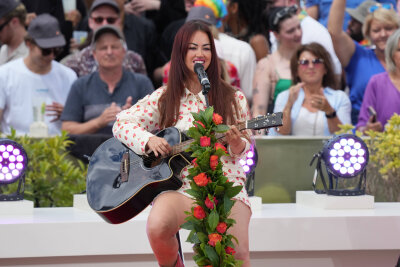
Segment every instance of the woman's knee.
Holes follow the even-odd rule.
[[[158,217],[154,216],[149,216],[147,223],[146,230],[147,230],[147,234],[150,240],[160,240],[168,238],[175,235],[178,230],[179,225],[177,227],[174,223],[163,218]]]

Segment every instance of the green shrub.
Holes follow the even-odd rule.
[[[14,130],[10,135],[5,137],[15,141],[24,147],[28,157],[28,164],[26,173],[25,190],[24,199],[33,200],[35,207],[57,207],[72,206],[73,199],[73,195],[81,192],[85,190],[86,184],[85,180],[87,168],[82,162],[69,155],[67,147],[73,143],[68,138],[66,132],[63,132],[61,136],[56,136],[48,138],[33,138],[26,136],[17,136]],[[6,187],[6,192],[15,192],[16,187],[16,183]]]

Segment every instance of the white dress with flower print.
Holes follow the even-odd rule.
[[[113,127],[113,133],[115,137],[131,149],[137,154],[141,155],[145,154],[145,147],[150,137],[155,136],[151,132],[160,131],[159,124],[160,114],[158,110],[158,102],[166,87],[162,87],[137,102],[137,104],[128,109],[121,112],[117,115],[117,119]],[[239,194],[233,198],[241,201],[250,207],[249,199],[245,187],[246,176],[242,167],[239,162],[241,158],[245,159],[246,155],[250,148],[250,143],[247,139],[243,138],[247,144],[241,155],[233,155],[228,145],[228,151],[230,155],[221,157],[224,172],[226,177],[237,185],[242,185],[243,188]],[[182,131],[187,131],[193,124],[193,117],[191,113],[206,109],[205,99],[202,93],[196,95],[185,89],[184,95],[181,99],[179,118],[174,127]],[[235,93],[235,98],[238,104],[239,114],[237,120],[240,121],[250,120],[250,115],[246,99],[243,93],[238,90]],[[186,177],[188,173],[189,166],[183,169],[182,174],[183,184],[181,188],[177,191],[191,198],[185,191],[190,188],[189,181]]]

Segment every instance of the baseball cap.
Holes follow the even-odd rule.
[[[125,41],[124,37],[120,29],[112,25],[105,25],[100,27],[94,32],[92,40],[92,44],[94,44],[99,38],[99,37],[105,33],[111,33],[113,34],[120,39],[124,41]]]
[[[66,43],[64,36],[61,32],[57,19],[49,14],[44,13],[40,15],[33,19],[29,25],[28,30],[28,34],[35,42],[40,48],[46,48],[61,47],[65,45]]]
[[[188,22],[194,20],[200,20],[207,23],[211,25],[215,25],[217,24],[217,20],[212,10],[212,9],[209,8],[204,6],[196,6],[191,8],[185,21],[186,22]]]
[[[375,1],[367,0],[359,5],[355,8],[346,8],[346,10],[349,14],[352,17],[358,21],[362,23],[364,23],[365,19],[369,12],[369,8],[374,5],[379,4]]]
[[[94,11],[94,10],[100,6],[105,5],[107,5],[115,9],[115,10],[119,15],[120,11],[118,4],[113,0],[95,0],[92,5],[90,9],[89,15],[90,14]]]
[[[17,7],[20,3],[20,1],[18,0],[1,0],[0,3],[0,18],[2,18]]]

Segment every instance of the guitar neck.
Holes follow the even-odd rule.
[[[236,127],[240,131],[247,129],[257,130],[262,129],[274,127],[278,127],[283,125],[283,112],[276,112],[278,113],[269,114],[252,119],[238,124]],[[172,147],[171,156],[182,152],[186,150],[195,140],[191,139],[178,144]],[[224,143],[226,142],[224,134],[217,134],[217,138],[219,142]]]
[[[173,155],[180,153],[186,150],[194,141],[195,140],[191,139],[186,141],[185,141],[173,146],[170,154]],[[241,131],[247,129],[247,121],[245,122],[239,123],[239,124],[235,126],[237,127],[239,131]],[[217,138],[220,142],[224,143],[226,142],[224,134],[217,134]]]

